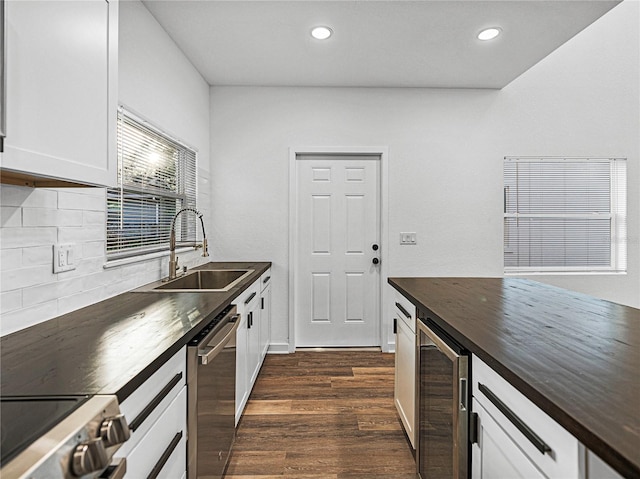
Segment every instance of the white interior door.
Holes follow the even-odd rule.
[[[375,258],[379,258],[380,218],[379,181],[380,157],[371,155],[297,155],[296,160],[297,201],[296,210],[297,244],[293,245],[297,249],[295,273],[295,343],[297,347],[344,346],[379,346],[379,298],[380,266],[373,263]]]

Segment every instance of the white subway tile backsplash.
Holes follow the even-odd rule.
[[[106,298],[104,294],[105,292],[103,287],[100,288],[84,291],[69,296],[58,298],[58,314],[64,314],[100,301]]]
[[[20,268],[22,264],[22,250],[19,248],[15,248],[13,249],[2,249],[0,252],[0,269],[2,271]]]
[[[106,211],[106,200],[105,189],[87,189],[87,192],[60,191],[58,195],[58,208],[63,209],[94,211]]]
[[[64,210],[45,208],[22,208],[22,222],[24,227],[35,226],[74,226],[81,227],[83,224],[83,215],[82,211],[72,210]]]
[[[104,261],[105,249],[105,241],[95,241],[91,242],[87,242],[82,245],[82,258],[100,258]]]
[[[28,308],[24,308],[2,314],[2,319],[0,323],[0,335],[5,335],[36,324],[58,316],[58,309],[57,300],[47,302]]]
[[[18,227],[22,226],[22,210],[18,207],[6,206],[2,206],[0,209],[0,225],[3,227]]]
[[[57,208],[58,194],[56,190],[41,188],[33,188],[2,184],[0,187],[0,205],[5,206],[30,207],[34,207]]]
[[[22,300],[22,290],[14,290],[16,291],[11,291],[0,294],[0,306],[3,312],[8,312],[12,311],[17,310],[23,307]]]
[[[53,261],[53,249],[52,245],[47,245],[45,246],[39,246],[23,248],[22,251],[22,266],[49,265],[52,267]]]
[[[0,335],[5,335],[130,290],[166,276],[168,272],[168,256],[105,268],[106,214],[106,189],[99,188],[36,189],[10,185],[0,185],[1,220],[0,234]],[[76,270],[53,274],[53,245],[74,243]],[[199,183],[199,209],[208,215],[209,193],[209,179],[203,177],[207,174],[203,169]],[[181,265],[193,266],[207,262],[212,258],[202,258],[199,251],[179,252]],[[205,221],[207,228],[213,227]]]
[[[2,292],[15,290],[46,283],[48,282],[55,281],[55,275],[53,274],[51,265],[46,265],[42,266],[25,267],[13,270],[3,271],[0,274],[1,281],[0,286]]]
[[[31,227],[27,228],[0,228],[0,244],[3,249],[37,246],[52,245],[57,241],[57,227]]]
[[[66,227],[58,227],[58,243],[81,243],[85,242],[105,240],[106,234],[105,226],[99,226]]]
[[[106,215],[104,211],[83,211],[83,225],[100,225],[104,230],[106,222]]]

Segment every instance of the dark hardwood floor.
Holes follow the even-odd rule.
[[[237,430],[237,436],[225,479],[272,479],[277,478],[324,479],[415,479],[415,464],[410,445],[404,433],[393,402],[394,380],[394,355],[371,351],[301,351],[288,355],[268,355],[263,366]]]

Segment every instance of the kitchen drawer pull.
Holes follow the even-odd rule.
[[[411,318],[411,315],[406,310],[400,303],[396,302],[395,304],[398,309],[409,319]]]
[[[478,388],[496,407],[542,454],[549,453],[553,450],[525,423],[485,385],[478,383]]]
[[[126,458],[119,458],[113,463],[100,475],[98,479],[123,479],[126,472]]]
[[[269,276],[268,276],[263,280],[263,284],[265,284],[269,281],[271,277]]]
[[[182,378],[183,374],[180,372],[174,376],[171,380],[154,398],[142,411],[129,425],[130,430],[133,432],[138,428],[169,393],[173,388]]]
[[[256,295],[257,293],[255,292],[254,291],[244,303],[246,305],[248,305],[251,301]]]
[[[161,471],[180,441],[183,435],[183,431],[179,431],[174,437],[171,442],[158,461],[146,479],[153,479],[157,478]]]

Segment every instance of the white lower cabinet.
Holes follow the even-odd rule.
[[[183,387],[178,395],[153,425],[145,436],[127,456],[127,477],[136,478],[145,478],[152,477],[172,479],[182,476],[186,469],[186,442],[187,438],[186,419],[186,402],[187,394],[186,387]]]
[[[415,448],[415,438],[416,434],[415,421],[415,390],[416,377],[415,372],[416,350],[415,328],[416,320],[415,307],[403,296],[396,292],[395,296],[394,317],[394,327],[396,336],[395,351],[395,376],[394,401],[403,426],[411,444]]]
[[[522,478],[542,478],[546,477],[522,451],[518,446],[491,417],[482,406],[476,404],[473,409],[478,415],[478,420],[481,426],[478,432],[478,443],[472,448],[472,478],[509,478],[513,479]]]
[[[130,439],[117,451],[116,457],[124,457],[127,461],[127,470],[125,478],[136,479],[151,477],[166,478],[180,478],[186,471],[187,460],[186,455],[187,427],[186,346],[168,360],[147,380],[120,404],[121,411],[125,416],[132,431]]]
[[[236,336],[236,406],[235,421],[237,426],[260,370],[270,342],[270,308],[271,304],[270,297],[271,292],[270,285],[270,268],[234,301],[241,321]]]
[[[269,348],[270,340],[271,318],[271,271],[270,269],[261,276],[261,287],[262,289],[261,294],[260,341],[260,346],[262,351],[261,355],[263,360]]]
[[[494,479],[519,478],[578,479],[580,468],[579,441],[484,363],[475,354],[472,358],[473,370],[473,410],[478,416],[478,439],[472,448],[472,479]]]

